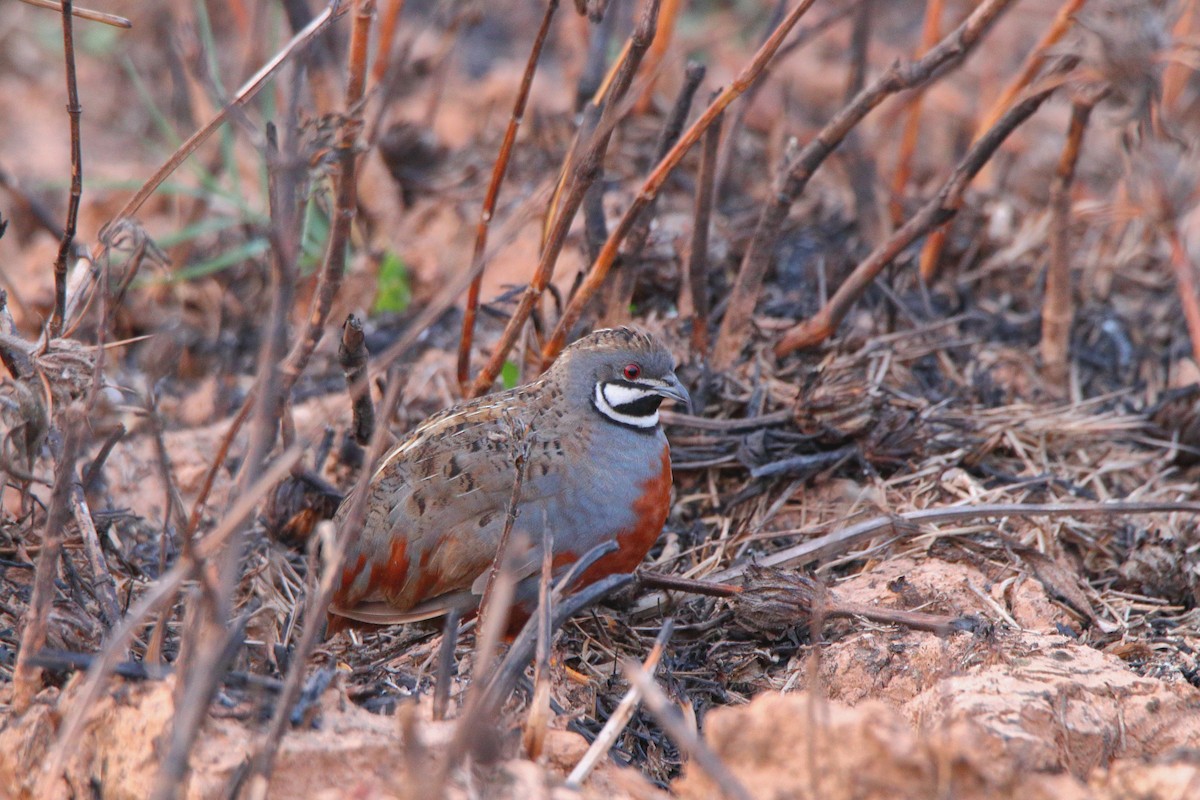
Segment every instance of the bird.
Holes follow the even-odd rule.
[[[670,509],[672,482],[670,447],[660,425],[659,406],[666,399],[691,407],[689,393],[676,375],[672,355],[660,338],[632,326],[595,331],[570,345],[538,379],[518,387],[460,403],[427,419],[384,457],[366,487],[365,512],[361,528],[344,530],[355,495],[349,494],[333,516],[338,535],[345,537],[345,556],[335,577],[326,630],[328,636],[351,627],[391,625],[432,620],[457,610],[465,617],[477,611],[491,565],[499,549],[520,463],[523,472],[509,541],[521,548],[513,560],[517,582],[509,625],[510,632],[535,609],[542,559],[543,529],[549,529],[555,578],[596,545],[615,540],[619,547],[584,570],[571,587],[575,591],[608,575],[633,572],[660,535]]]

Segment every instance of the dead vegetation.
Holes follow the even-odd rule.
[[[1171,798],[1200,795],[1200,591],[1196,475],[1200,452],[1200,300],[1195,272],[1196,2],[1066,0],[1057,8],[1003,1],[691,4],[654,0],[479,4],[356,0],[328,5],[212,0],[153,6],[114,0],[104,9],[14,7],[0,27],[0,454],[0,795],[18,797],[972,797]],[[339,537],[324,521],[400,433],[461,397],[534,376],[580,331],[633,319],[671,341],[697,408],[666,413],[677,491],[667,528],[642,570],[567,597],[545,578],[540,613],[511,645],[498,641],[508,575],[498,562],[481,620],[320,637]]]

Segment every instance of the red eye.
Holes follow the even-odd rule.
[[[624,377],[628,380],[635,380],[641,375],[641,367],[635,363],[631,363],[624,366],[623,373]]]

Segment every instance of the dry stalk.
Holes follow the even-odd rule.
[[[358,140],[363,128],[362,103],[366,77],[368,47],[374,8],[374,0],[355,0],[348,61],[348,75],[344,109],[336,149],[339,174],[333,217],[326,253],[303,334],[288,354],[283,370],[285,391],[281,393],[285,398],[304,369],[323,334],[331,307],[344,275],[350,230],[357,208],[357,174]]]
[[[643,211],[627,237],[617,263],[617,278],[609,284],[608,298],[605,304],[605,316],[608,324],[616,324],[628,317],[628,309],[632,299],[639,271],[639,257],[649,236],[657,205],[655,198]],[[698,63],[690,61],[685,69],[684,82],[660,133],[654,156],[655,162],[663,158],[678,140],[689,113],[696,92],[706,73],[706,68]],[[595,255],[599,254],[607,235],[606,231],[596,244]]]
[[[548,523],[548,514],[543,506],[542,551],[542,562],[539,582],[538,605],[535,618],[537,627],[536,651],[534,663],[533,691],[524,727],[522,739],[524,749],[530,760],[537,761],[542,753],[551,712],[550,699],[550,655],[553,633],[552,626],[552,604],[553,538]]]
[[[884,268],[919,237],[954,216],[961,206],[961,198],[971,180],[1013,131],[1039,108],[1057,88],[1056,83],[1031,95],[1013,106],[984,137],[977,141],[955,168],[937,194],[911,219],[878,247],[851,273],[825,305],[814,316],[787,330],[774,348],[776,357],[783,357],[799,349],[815,346],[829,338],[853,305]]]
[[[73,32],[72,0],[64,0],[61,11],[63,34],[67,98],[67,111],[69,118],[70,138],[71,180],[66,222],[54,264],[54,307],[48,330],[49,338],[61,335],[64,325],[66,302],[67,260],[74,242],[82,189],[82,162],[80,128],[81,109],[77,87]]]
[[[384,78],[389,68],[392,47],[398,22],[405,5],[405,0],[389,0],[380,22],[375,58],[371,73],[372,83],[378,85]]]
[[[1179,295],[1191,343],[1195,363],[1200,364],[1200,287],[1197,283],[1195,272],[1196,268],[1188,254],[1180,235],[1176,222],[1172,217],[1160,220],[1159,227],[1169,244],[1171,265],[1174,271]]]
[[[626,55],[606,92],[605,106],[595,132],[582,147],[571,169],[566,195],[553,211],[553,223],[548,231],[539,263],[532,278],[487,362],[475,379],[470,394],[477,397],[490,390],[510,351],[520,335],[536,304],[549,284],[558,257],[565,242],[570,225],[588,190],[598,174],[611,137],[622,110],[622,103],[644,54],[652,41],[659,8],[659,0],[648,0],[641,18],[629,41]]]
[[[483,277],[483,266],[490,225],[498,200],[500,189],[507,171],[517,134],[523,120],[532,82],[553,16],[558,6],[558,0],[548,0],[547,7],[530,52],[502,143],[494,165],[477,226],[472,261],[477,269],[470,285],[464,310],[463,325],[458,351],[457,376],[461,393],[465,396],[470,388],[470,357]]]
[[[631,686],[609,718],[600,732],[566,779],[566,787],[579,790],[601,758],[606,756],[632,717],[641,698],[641,692],[637,687]],[[652,679],[662,655],[673,631],[673,619],[667,618],[663,624],[653,646],[640,667]]]
[[[454,661],[454,656],[459,630],[460,612],[458,608],[451,608],[446,616],[443,631],[443,636],[438,653],[434,691],[432,715],[434,720],[443,720],[448,709],[451,680],[451,671]]]
[[[1070,249],[1071,193],[1077,163],[1084,136],[1095,100],[1077,99],[1073,103],[1067,135],[1058,163],[1050,194],[1051,229],[1050,234],[1050,254],[1042,312],[1042,329],[1041,352],[1045,379],[1060,392],[1066,389],[1068,373],[1069,338],[1074,309],[1070,277],[1071,255]]]
[[[659,68],[670,46],[681,7],[681,0],[663,0],[662,7],[659,17],[653,42],[647,56],[643,70],[648,78],[634,107],[634,114],[645,115],[652,107],[655,86]]]
[[[85,494],[83,485],[73,483],[71,495],[71,509],[79,531],[92,574],[92,581],[90,587],[97,600],[101,619],[106,627],[110,629],[120,621],[120,607],[117,599],[116,584],[109,570]]]
[[[709,776],[725,796],[739,800],[751,800],[751,796],[745,787],[719,758],[684,721],[677,708],[673,707],[666,695],[651,676],[638,664],[628,661],[622,661],[622,668],[631,684],[643,695],[646,707],[676,744],[693,762]]]
[[[618,249],[642,210],[655,198],[672,171],[729,104],[753,84],[779,49],[783,40],[815,0],[801,0],[798,4],[779,24],[736,78],[718,96],[680,138],[675,145],[658,163],[644,182],[636,198],[624,214],[568,306],[543,350],[543,368],[551,363],[566,344],[566,340],[591,299],[604,283],[618,253]]]
[[[709,129],[705,132],[696,190],[694,221],[688,259],[687,271],[693,311],[691,335],[691,346],[693,354],[703,360],[707,360],[709,343],[708,332],[710,307],[709,296],[708,257],[709,231],[712,212],[723,115],[717,115]]]
[[[892,181],[892,195],[888,209],[894,226],[901,225],[903,218],[903,197],[912,174],[912,165],[920,130],[921,108],[925,92],[923,88],[913,92],[906,108],[896,167]],[[941,20],[944,8],[944,0],[927,0],[920,43],[915,57],[920,58],[933,47],[941,36]]]
[[[996,19],[1013,0],[985,0],[953,31],[923,57],[915,62],[893,65],[843,107],[785,168],[777,179],[769,200],[763,208],[737,277],[714,349],[713,365],[716,370],[727,369],[741,351],[767,269],[772,259],[781,227],[792,205],[802,192],[815,171],[862,119],[888,97],[901,91],[923,85],[940,77],[963,61],[978,44]]]
[[[72,406],[67,409],[63,418],[64,441],[55,469],[54,479],[34,575],[32,593],[24,621],[16,665],[14,669],[11,706],[16,715],[25,714],[41,686],[41,670],[30,661],[43,646],[46,638],[49,613],[56,592],[55,583],[64,536],[64,529],[70,514],[70,494],[75,481],[75,464],[84,430],[82,410]]]
[[[1074,22],[1073,15],[1082,8],[1087,0],[1065,0],[1051,25],[1027,57],[1019,73],[1005,88],[977,124],[974,142],[978,141],[999,119],[1024,89],[1028,87],[1047,62],[1050,48],[1061,40]],[[941,255],[947,233],[944,228],[939,228],[929,237],[920,255],[920,276],[928,283],[936,278]]]
[[[368,352],[366,346],[362,320],[350,313],[343,325],[341,341],[338,353],[338,359],[343,371],[352,403],[352,429],[355,440],[359,445],[367,445],[375,429],[374,405],[372,401],[368,379]]]
[[[127,29],[132,28],[132,23],[126,18],[115,15],[80,7],[76,7],[69,3],[64,3],[57,0],[21,0],[26,4],[59,12],[65,11],[81,19],[102,23],[115,27]]]
[[[1179,98],[1193,71],[1193,66],[1178,60],[1171,60],[1164,69],[1162,81],[1162,109],[1170,111],[1178,111]],[[1171,38],[1176,42],[1184,42],[1192,38],[1195,30],[1197,14],[1197,0],[1184,0],[1180,9],[1179,14],[1171,33]]]

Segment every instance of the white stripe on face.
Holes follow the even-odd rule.
[[[618,412],[615,407],[633,402],[656,393],[612,383],[597,383],[594,395],[594,404],[603,415],[616,422],[638,428],[653,428],[659,423],[659,414],[657,408],[652,414],[637,416]]]

